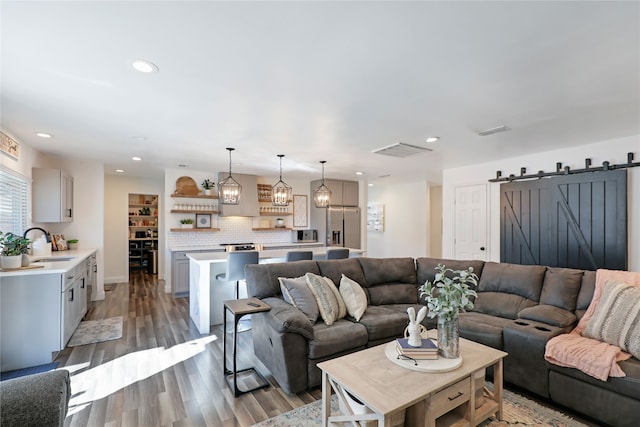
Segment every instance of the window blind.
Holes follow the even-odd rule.
[[[27,209],[28,205],[29,183],[28,179],[9,172],[7,170],[0,168],[0,231],[5,232],[12,232],[20,236],[27,227],[28,212]]]

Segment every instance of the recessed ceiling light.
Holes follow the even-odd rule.
[[[120,173],[124,173],[124,170],[122,169],[115,169],[115,172]]]
[[[364,172],[358,171],[356,171],[356,175],[364,175]]]
[[[147,139],[146,137],[142,136],[132,136],[132,140],[133,139],[137,141],[143,141]]]
[[[131,158],[133,159],[132,160],[136,161],[140,161],[143,159],[140,157],[135,156]]]
[[[180,163],[179,162],[177,166],[181,168],[185,168],[188,167],[188,164]]]
[[[140,59],[139,59],[132,61],[132,67],[136,70],[143,73],[154,73],[159,71],[159,68],[154,64],[148,61]]]
[[[36,135],[42,138],[51,138],[54,136],[50,134],[42,132],[37,132]]]
[[[369,183],[368,185],[369,187],[373,187],[375,185],[373,183]]]
[[[426,140],[427,143],[432,143],[437,141],[441,138],[440,137],[434,136],[430,137],[427,137]]]

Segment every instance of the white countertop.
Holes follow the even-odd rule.
[[[207,252],[203,253],[187,253],[187,257],[197,262],[207,262],[211,263],[222,262],[226,262],[228,253],[226,252]],[[265,250],[259,251],[259,258],[260,262],[284,262],[287,253],[291,249],[267,249]],[[325,259],[326,253],[328,249],[335,249],[338,247],[316,247],[306,249],[312,252],[314,259]],[[349,257],[358,257],[363,255],[364,251],[365,250],[349,248]]]
[[[31,265],[43,265],[43,267],[9,271],[0,271],[0,277],[8,277],[34,275],[61,273],[66,273],[95,253],[97,249],[76,249],[78,250],[56,251],[52,251],[50,256],[31,257]],[[40,259],[71,258],[70,260],[61,261],[41,262]]]
[[[213,252],[225,252],[225,248],[223,246],[216,244],[217,245],[189,246],[176,246],[168,248],[172,252],[206,251]],[[264,250],[269,250],[281,248],[286,247],[299,247],[303,248],[307,246],[318,246],[323,244],[320,242],[306,242],[302,243],[288,242],[279,242],[277,243],[254,243],[257,245],[261,245]]]

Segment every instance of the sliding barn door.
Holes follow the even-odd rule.
[[[533,264],[594,270],[598,268],[627,269],[627,182],[625,170],[569,175],[531,181],[513,182],[501,185],[501,261],[520,264]]]

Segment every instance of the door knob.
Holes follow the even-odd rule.
[[[481,252],[482,251],[485,251],[485,247],[480,247]]]

